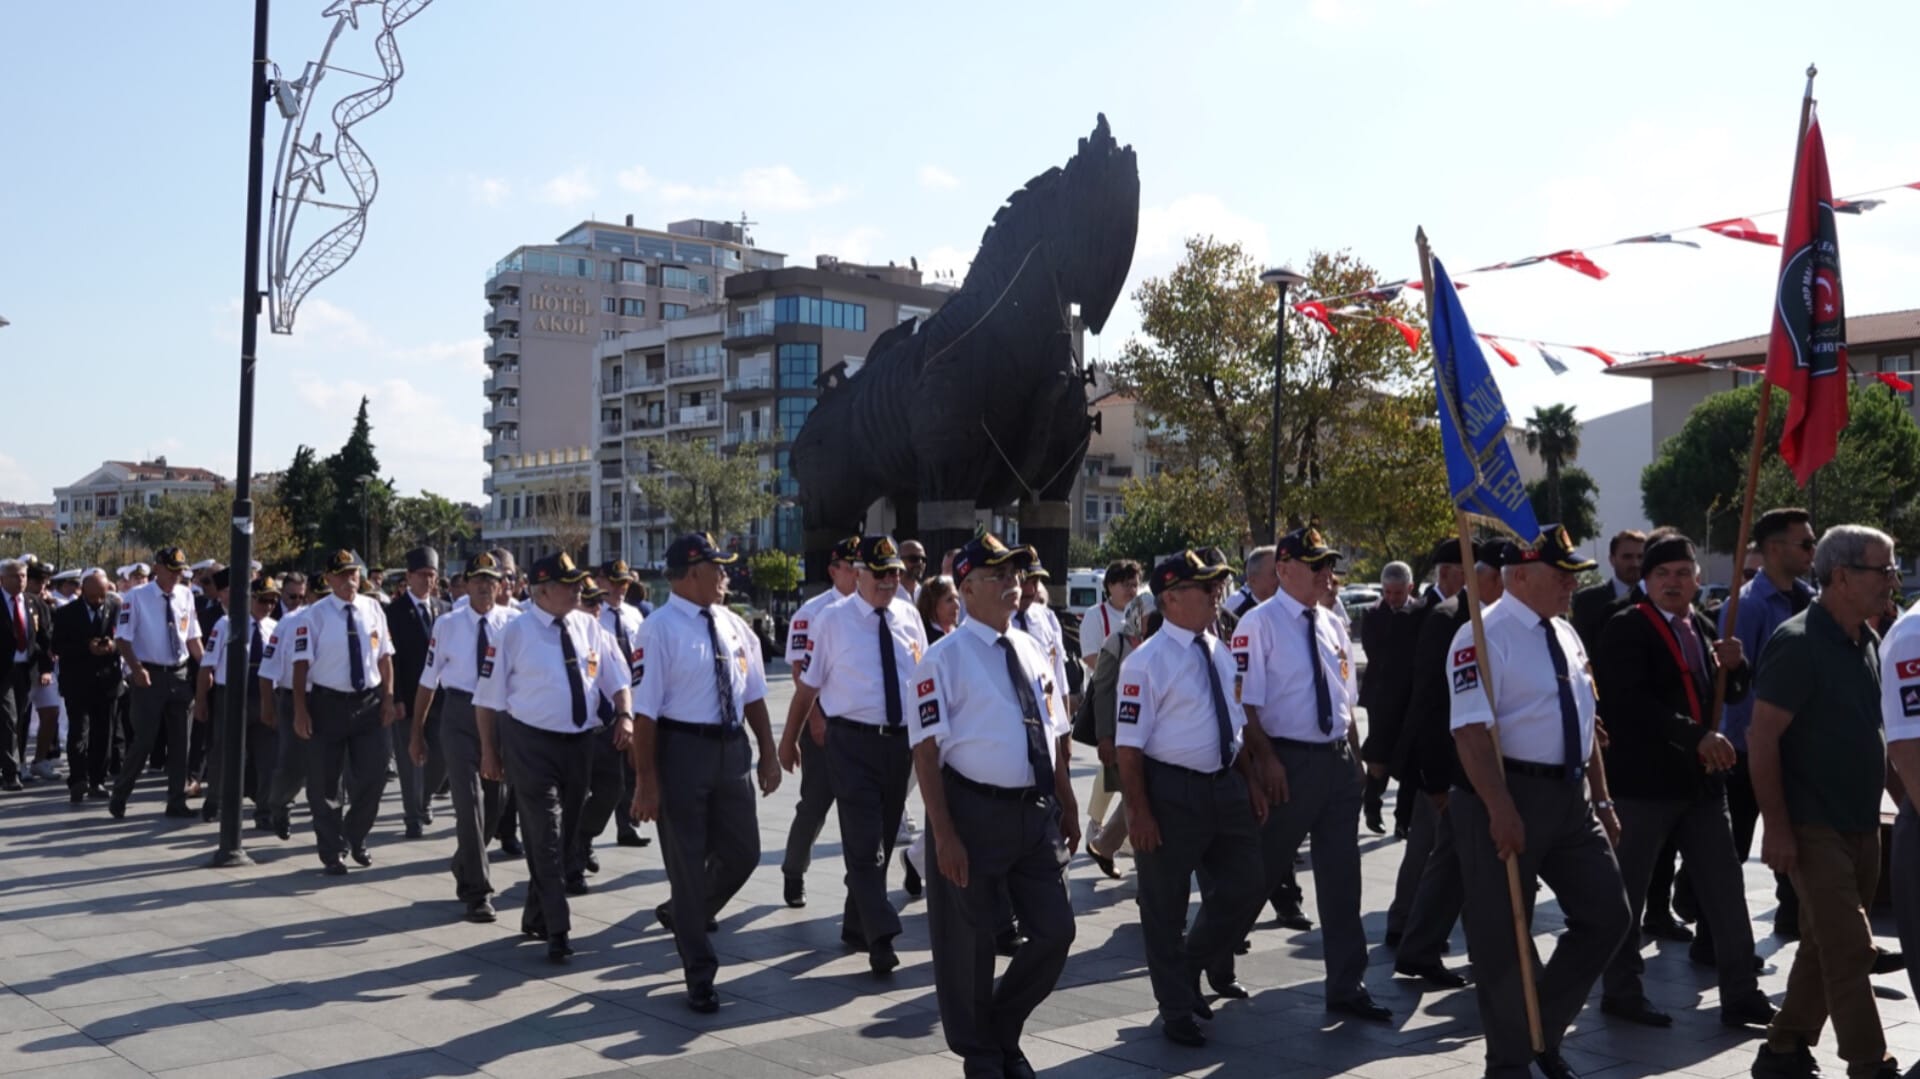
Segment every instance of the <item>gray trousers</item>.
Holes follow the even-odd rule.
[[[424,826],[431,821],[431,797],[447,777],[447,767],[441,748],[439,730],[442,720],[440,698],[438,694],[426,720],[424,735],[428,756],[425,765],[414,765],[409,752],[412,724],[411,717],[400,719],[389,729],[393,756],[399,781],[404,823]],[[410,710],[414,701],[408,699],[407,705]]]
[[[1641,923],[1648,883],[1664,850],[1670,843],[1683,856],[1703,921],[1713,926],[1720,1001],[1725,1006],[1748,1001],[1760,993],[1752,963],[1754,944],[1739,856],[1735,850],[1725,793],[1718,789],[1694,801],[1617,798],[1622,840],[1616,854],[1632,915],[1624,939],[1603,976],[1603,1000],[1627,1006],[1645,1000]]]
[[[798,735],[800,759],[800,782],[799,797],[790,826],[781,870],[784,876],[791,878],[804,876],[811,864],[813,847],[834,804],[834,794],[825,746],[815,745],[810,734],[804,728]]]
[[[193,694],[188,665],[169,671],[153,666],[147,666],[150,684],[146,689],[130,685],[133,738],[113,787],[113,797],[123,803],[131,793],[163,730],[170,749],[166,760],[169,805],[185,804]]]
[[[1461,916],[1463,904],[1462,880],[1450,810],[1436,809],[1424,791],[1410,794],[1415,801],[1413,835],[1418,835],[1423,823],[1430,830],[1432,846],[1425,859],[1396,954],[1396,965],[1409,969],[1423,969],[1441,965],[1444,948]]]
[[[274,731],[276,746],[273,769],[268,787],[267,808],[272,817],[278,818],[288,814],[307,784],[308,744],[294,733],[293,693],[290,689],[276,688],[274,692],[276,724]]]
[[[747,881],[761,856],[751,747],[740,727],[720,739],[662,726],[657,729],[656,760],[661,787],[659,835],[671,890],[668,902],[688,990],[711,988],[719,963],[705,928]]]
[[[1534,965],[1545,1045],[1555,1051],[1595,982],[1626,934],[1630,915],[1626,892],[1612,849],[1589,804],[1584,785],[1568,780],[1524,776],[1509,772],[1505,780],[1525,827],[1525,848],[1520,857],[1521,887],[1529,925],[1536,880],[1552,888],[1568,927],[1557,939],[1551,961],[1541,969],[1536,952],[1524,960]],[[1527,1025],[1506,868],[1492,844],[1487,805],[1474,792],[1458,789],[1451,793],[1448,816],[1452,819],[1465,896],[1464,917],[1490,1076],[1528,1076],[1533,1055]]]
[[[1188,1016],[1199,1002],[1199,974],[1229,961],[1240,938],[1237,929],[1257,918],[1267,894],[1260,852],[1261,832],[1253,814],[1245,779],[1232,769],[1211,777],[1146,758],[1144,763],[1147,800],[1162,839],[1155,851],[1136,851],[1137,900],[1151,984],[1163,1019]],[[1189,929],[1187,916],[1196,873],[1200,880],[1201,906]]]
[[[623,813],[632,800],[625,786],[622,764],[625,754],[613,747],[613,728],[609,726],[592,727],[588,783],[580,824],[574,832],[568,854],[566,870],[569,876],[583,875],[586,870],[586,859],[592,850],[593,844],[617,811]],[[627,798],[626,805],[622,804],[623,793]]]
[[[486,853],[503,807],[502,783],[481,778],[481,750],[471,693],[445,688],[438,693],[445,698],[439,720],[441,752],[448,775],[457,846],[451,864],[458,899],[470,906],[488,898],[493,892]]]
[[[210,688],[208,730],[208,754],[205,780],[210,797],[224,797],[218,786],[224,778],[225,731],[231,688],[225,685],[216,684]],[[248,755],[253,752],[248,746],[263,728],[258,724],[261,714],[257,678],[246,678],[245,683],[252,691],[246,696],[241,751],[243,788]]]
[[[312,730],[307,750],[307,795],[318,855],[323,864],[337,863],[345,851],[363,848],[378,814],[380,801],[386,787],[390,748],[389,732],[380,725],[381,697],[377,688],[348,694],[317,687],[310,690],[309,708]],[[345,773],[352,772],[350,785]]]
[[[900,917],[888,898],[887,872],[905,805],[913,758],[904,726],[891,732],[830,721],[826,754],[838,816],[845,871],[846,897],[841,936],[864,938],[869,948],[891,940],[901,932]]]
[[[585,805],[592,750],[593,727],[568,735],[529,726],[502,712],[495,722],[504,752],[503,762],[517,802],[529,880],[521,924],[521,931],[545,938],[571,932],[570,907],[564,888],[567,855]]]
[[[1287,773],[1289,801],[1273,806],[1260,837],[1267,892],[1271,894],[1292,876],[1294,857],[1303,839],[1311,835],[1313,872],[1326,972],[1325,999],[1329,1004],[1356,999],[1365,992],[1364,975],[1367,964],[1367,943],[1360,913],[1361,881],[1358,830],[1364,784],[1349,744],[1343,741],[1328,751],[1275,743],[1275,750]],[[1232,979],[1232,949],[1212,972],[1216,981]],[[1244,919],[1234,940],[1246,938],[1259,911]]]
[[[1400,799],[1412,802],[1412,819],[1396,878],[1395,891],[1387,912],[1386,931],[1389,935],[1403,936],[1437,833],[1436,821],[1438,816],[1426,794],[1403,785]]]
[[[1070,857],[1060,831],[1060,808],[1052,798],[1015,800],[994,799],[950,780],[943,782],[950,819],[968,858],[968,886],[959,889],[938,870],[938,839],[928,830],[928,872],[925,879],[937,1001],[947,1044],[963,1060],[965,1076],[1001,1077],[1009,1054],[1017,1052],[1025,1021],[1056,986],[1075,935],[1075,924],[1065,882],[1065,869]],[[1009,900],[1027,940],[1011,959],[997,986],[994,981],[995,945],[1003,896]]]
[[[1904,955],[1920,958],[1920,812],[1916,812],[1912,794],[1901,799],[1892,833],[1890,857],[1890,880],[1897,931]],[[1907,971],[1914,998],[1920,1000],[1920,961],[1910,959]]]

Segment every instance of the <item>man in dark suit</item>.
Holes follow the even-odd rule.
[[[445,780],[446,768],[440,748],[438,695],[426,719],[425,737],[428,753],[425,765],[414,765],[408,751],[413,728],[411,713],[431,642],[433,623],[450,609],[438,592],[439,555],[434,548],[422,546],[406,552],[406,589],[387,604],[386,619],[393,638],[394,701],[400,718],[390,729],[401,790],[406,837],[420,838],[431,819],[431,798]]]
[[[1382,599],[1361,616],[1360,638],[1368,663],[1360,688],[1359,703],[1367,712],[1368,728],[1361,754],[1368,775],[1363,804],[1366,824],[1374,834],[1383,834],[1382,799],[1388,779],[1388,766],[1398,739],[1413,680],[1412,654],[1419,627],[1429,608],[1413,594],[1412,568],[1398,561],[1387,564],[1381,574]],[[1396,806],[1396,818],[1400,817],[1410,804]]]
[[[1730,699],[1746,694],[1752,677],[1739,639],[1719,640],[1710,620],[1692,608],[1700,587],[1693,543],[1676,531],[1662,529],[1648,537],[1643,555],[1644,599],[1617,612],[1603,627],[1594,665],[1610,739],[1604,751],[1621,827],[1617,856],[1636,927],[1656,861],[1670,843],[1684,853],[1701,917],[1714,927],[1722,1023],[1729,1026],[1766,1025],[1775,1011],[1756,985],[1751,924],[1729,818],[1723,774],[1737,763],[1733,745],[1708,725],[1716,675],[1724,667]],[[1602,1011],[1608,1015],[1651,1026],[1668,1027],[1673,1020],[1645,996],[1641,933],[1631,928],[1603,977]]]
[[[0,567],[0,659],[0,791],[22,791],[18,738],[33,715],[31,696],[35,687],[51,684],[53,665],[51,637],[51,612],[44,602],[26,591],[27,561],[9,558]]]
[[[121,601],[101,570],[93,570],[81,580],[80,597],[53,613],[51,645],[58,662],[59,690],[68,711],[68,783],[71,801],[76,805],[86,798],[106,798],[114,714],[125,685],[120,659],[112,639]]]
[[[1590,657],[1596,654],[1600,631],[1617,610],[1640,599],[1641,563],[1647,539],[1646,534],[1636,530],[1623,530],[1610,538],[1608,558],[1612,571],[1611,579],[1577,591],[1573,597],[1570,620]]]

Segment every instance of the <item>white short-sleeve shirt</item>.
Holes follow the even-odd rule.
[[[1210,633],[1196,634],[1168,622],[1122,660],[1117,683],[1115,745],[1139,749],[1153,760],[1208,773],[1222,769],[1218,720],[1207,670],[1211,666],[1220,684],[1230,735],[1228,761],[1238,755],[1246,711],[1233,705],[1231,695],[1236,662],[1228,646]]]
[[[228,683],[226,650],[229,643],[228,635],[231,625],[231,615],[223,615],[218,619],[205,640],[203,669],[210,667],[215,685],[225,687]],[[262,666],[265,662],[265,643],[273,633],[277,624],[275,619],[268,617],[258,620],[257,624],[262,638]]]
[[[330,594],[311,605],[292,635],[289,661],[293,666],[308,662],[307,684],[340,692],[353,692],[349,626],[346,610],[351,606],[356,617],[355,632],[363,666],[365,690],[380,686],[379,658],[393,655],[393,647],[382,605],[373,597],[358,594],[349,602]]]
[[[1281,590],[1248,612],[1233,630],[1232,644],[1239,681],[1236,693],[1241,704],[1256,709],[1261,727],[1268,735],[1298,741],[1322,742],[1346,739],[1358,693],[1353,671],[1351,642],[1344,624],[1326,608],[1314,607],[1313,650],[1309,655],[1307,607]],[[1313,670],[1316,661],[1324,674],[1332,712],[1330,732],[1320,730]]]
[[[856,594],[841,603],[829,604],[811,624],[806,667],[797,676],[802,683],[818,691],[822,714],[874,726],[887,725],[884,667],[880,654],[880,611],[884,609],[898,683],[904,683],[928,648],[923,627],[915,609],[897,595],[886,608],[876,608]],[[910,703],[903,693],[901,698],[902,722]]]
[[[1564,653],[1579,722],[1582,761],[1566,762],[1563,738],[1559,686],[1541,616],[1519,601],[1507,597],[1485,609],[1482,615],[1493,700],[1482,686],[1471,622],[1462,625],[1453,638],[1449,660],[1451,729],[1472,725],[1495,726],[1504,758],[1546,765],[1584,764],[1592,755],[1596,698],[1587,656],[1576,632],[1564,619],[1554,618],[1549,624]]]
[[[909,739],[915,745],[932,738],[939,749],[942,764],[979,783],[1008,788],[1033,787],[1035,778],[1028,755],[1025,721],[996,631],[977,619],[970,619],[934,643],[912,675],[908,717]],[[1010,629],[1006,635],[1044,713],[1049,761],[1054,762],[1058,738],[1071,729],[1061,688],[1054,680],[1052,666],[1031,636]]]
[[[807,600],[795,613],[789,623],[788,638],[784,657],[797,677],[810,661],[809,648],[814,627],[819,617],[826,609],[853,594],[830,588]]]
[[[295,630],[311,610],[311,606],[304,606],[290,612],[276,623],[266,638],[262,662],[258,671],[259,678],[270,681],[276,690],[290,690],[292,686],[291,642]]]
[[[628,668],[616,644],[594,617],[576,609],[557,617],[535,606],[507,619],[480,670],[473,705],[506,713],[523,725],[568,735],[597,728],[595,691],[609,699],[630,684]],[[572,688],[561,638],[563,632],[571,642],[584,696],[584,724],[574,723]]]
[[[491,607],[485,616],[479,615],[470,605],[451,611],[436,621],[419,685],[427,688],[457,690],[472,694],[477,688],[482,657],[478,653],[480,624],[486,623],[488,648],[497,653],[497,642],[506,625],[521,615],[498,605]]]
[[[1920,738],[1920,617],[1915,616],[1917,608],[1911,608],[1901,614],[1882,641],[1880,647],[1883,722],[1886,740],[1890,743]]]
[[[634,660],[636,684],[632,708],[636,715],[691,724],[719,724],[722,718],[712,639],[717,633],[731,687],[734,709],[733,724],[743,723],[745,706],[765,698],[767,689],[759,641],[744,621],[724,606],[702,607],[676,594],[642,623],[638,653]],[[702,612],[711,612],[713,632],[709,632],[709,623]]]
[[[177,583],[170,593],[163,592],[156,581],[150,581],[129,591],[123,596],[115,632],[116,639],[130,641],[138,662],[171,667],[187,661],[190,654],[186,644],[202,637],[195,613],[192,593],[186,585]],[[168,620],[173,622],[177,643],[168,636]]]
[[[630,679],[635,676],[632,668],[634,653],[638,646],[638,635],[645,616],[631,603],[623,603],[618,605],[604,604],[601,609],[599,619],[602,626],[615,641],[627,658]]]

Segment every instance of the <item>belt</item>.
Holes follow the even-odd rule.
[[[1150,756],[1145,758],[1149,763],[1157,767],[1208,780],[1215,780],[1225,777],[1233,770],[1231,767],[1208,771],[1196,769],[1159,760]]]
[[[1343,738],[1326,741],[1306,741],[1274,736],[1270,736],[1270,741],[1276,746],[1312,752],[1345,752],[1349,747],[1348,741]]]
[[[1503,762],[1505,770],[1509,773],[1536,778],[1559,780],[1565,781],[1568,777],[1568,769],[1563,765],[1550,765],[1507,758]]]
[[[379,686],[371,686],[362,690],[337,690],[321,685],[309,685],[309,694],[316,696],[326,696],[355,699],[378,693]]]
[[[591,726],[570,732],[558,731],[529,724],[508,715],[513,721],[517,733],[529,733],[562,740],[572,741],[585,736],[599,733],[599,726]]]
[[[470,700],[473,695],[472,691],[464,690],[453,687],[442,687],[441,692],[449,697],[458,696]]]
[[[144,662],[140,665],[150,673],[167,674],[177,673],[184,670],[188,665],[186,660],[170,665]]]
[[[905,725],[893,726],[880,726],[842,718],[829,716],[827,720],[828,725],[837,729],[850,730],[858,733],[885,736],[904,736],[906,732]]]
[[[740,726],[724,727],[718,724],[696,724],[662,717],[655,720],[657,727],[663,730],[694,735],[712,740],[720,741],[745,733]]]
[[[1037,802],[1051,796],[1051,792],[1044,793],[1035,787],[1010,788],[991,785],[974,780],[960,773],[950,766],[943,765],[942,772],[946,779],[962,788],[995,800]]]

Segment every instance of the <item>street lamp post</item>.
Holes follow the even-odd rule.
[[[1266,523],[1266,543],[1277,542],[1277,533],[1280,466],[1284,352],[1286,336],[1285,321],[1288,288],[1306,283],[1306,278],[1285,265],[1265,271],[1259,279],[1276,290],[1277,296],[1271,423],[1269,502]]]

